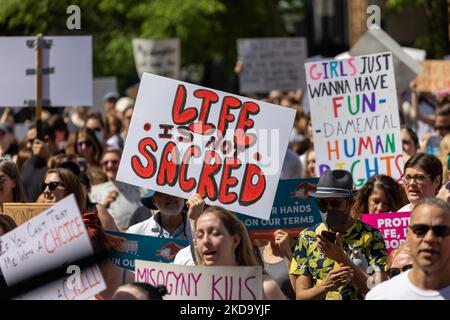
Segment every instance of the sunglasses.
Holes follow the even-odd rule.
[[[424,237],[428,232],[431,228],[436,237],[440,237],[443,238],[447,237],[450,233],[450,227],[449,227],[445,225],[439,225],[431,226],[423,224],[413,224],[415,225],[410,225],[409,227],[416,236],[420,237]]]
[[[406,271],[412,268],[414,266],[411,264],[407,264],[409,265],[406,265],[401,268],[391,268],[387,270],[387,272],[389,276],[389,278],[391,278],[400,274],[401,273]]]
[[[52,191],[56,190],[59,185],[64,186],[59,182],[51,182],[49,183],[41,182],[41,188],[42,192],[48,187],[50,191]]]
[[[440,130],[445,130],[449,131],[450,130],[450,126],[436,126],[435,129],[439,131]]]
[[[319,207],[322,211],[325,211],[328,207],[337,208],[341,207],[342,205],[346,200],[336,199],[316,199],[316,202]]]
[[[105,166],[109,163],[113,164],[111,165],[115,165],[119,164],[119,160],[113,159],[115,160],[103,160],[100,162],[101,166]]]
[[[88,140],[84,141],[77,142],[77,146],[80,147],[84,144],[84,145],[89,146],[93,145],[92,144],[92,142]]]

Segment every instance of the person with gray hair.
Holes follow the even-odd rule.
[[[450,204],[440,199],[434,198],[427,198],[418,203],[415,207],[411,215],[410,222],[407,233],[407,242],[409,246],[413,264],[411,269],[393,278],[374,287],[366,296],[366,300],[450,300]]]

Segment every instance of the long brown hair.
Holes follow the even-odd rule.
[[[389,208],[386,210],[394,212],[404,206],[408,202],[404,191],[400,185],[394,179],[387,175],[379,174],[380,175],[375,175],[370,178],[357,193],[351,212],[352,216],[355,218],[359,218],[361,214],[369,213],[369,205],[368,207],[369,198],[376,188],[381,189],[384,193],[386,197],[389,202]]]
[[[221,207],[215,206],[210,206],[206,208],[200,216],[210,213],[215,215],[224,225],[227,230],[230,234],[232,236],[236,234],[240,235],[240,241],[235,250],[236,262],[238,266],[261,266],[258,263],[253,251],[252,245],[247,231],[242,221],[241,221],[231,212]],[[197,260],[201,266],[204,264],[202,259],[196,249],[196,254]]]
[[[12,161],[1,158],[0,159],[0,171],[4,172],[10,178],[15,181],[16,186],[14,187],[13,192],[13,202],[16,202],[23,203],[27,202],[26,196],[23,185],[21,181],[19,173],[16,164]]]

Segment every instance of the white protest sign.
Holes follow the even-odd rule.
[[[21,295],[14,298],[14,300],[86,300],[103,291],[106,289],[106,284],[99,268],[97,264],[92,266],[82,269],[79,275],[74,275],[62,278]]]
[[[395,73],[395,81],[397,90],[400,94],[405,91],[408,90],[410,81],[414,80],[418,74],[420,74],[422,70],[422,66],[406,53],[399,44],[381,29],[369,29],[364,36],[361,37],[358,41],[351,49],[349,53],[353,56],[365,55],[386,52],[390,51],[392,53]]]
[[[110,205],[108,208],[108,212],[112,215],[117,226],[122,230],[126,230],[129,226],[129,222],[132,215],[138,207],[143,206],[139,199],[147,192],[144,189],[125,183],[118,181],[109,181],[104,183],[92,186],[91,188],[90,197],[91,201],[95,203],[103,203],[105,199],[111,191],[116,191],[118,194],[115,200]]]
[[[251,38],[247,39],[238,39],[237,47],[238,51],[238,58],[243,66],[243,70],[239,73],[240,92],[247,93],[265,93],[274,90],[295,90],[304,87],[304,79],[302,76],[302,67],[307,56],[307,43],[305,38]]]
[[[6,282],[10,286],[32,276],[80,259],[85,258],[94,253],[92,246],[74,196],[71,194],[48,209],[24,223],[8,233],[0,237],[0,267]]]
[[[320,175],[324,173],[326,169],[344,169],[352,173],[354,185],[360,188],[373,174],[386,174],[398,180],[402,174],[403,163],[399,116],[395,86],[394,70],[391,53],[381,53],[340,60],[330,60],[305,64],[311,113],[317,168]]]
[[[116,180],[184,198],[198,192],[208,204],[221,205],[231,210],[268,220],[274,199],[295,114],[295,110],[170,79],[144,73],[138,95]]]
[[[144,72],[147,72],[174,79],[179,79],[180,77],[181,57],[180,59],[181,52],[179,39],[154,40],[142,39],[132,39],[133,47],[134,57],[137,73],[141,79]]]
[[[154,286],[163,285],[167,288],[168,292],[164,299],[171,300],[262,300],[262,269],[260,266],[244,267],[223,267],[207,266],[199,267],[185,266],[139,260],[135,260],[135,281],[147,283]]]
[[[51,106],[92,106],[93,91],[92,66],[92,36],[44,36],[45,41],[51,41],[50,48],[42,48],[42,68],[50,68],[51,73],[42,75],[42,99],[49,100]],[[33,37],[0,37],[0,86],[0,106],[20,107],[29,105],[31,101],[36,101],[36,74],[27,74],[27,70],[36,69],[36,49],[27,47],[27,41],[37,39]]]
[[[93,83],[93,111],[97,111],[103,113],[104,111],[103,109],[104,101],[103,99],[106,94],[110,92],[118,92],[117,85],[117,77],[100,77],[98,78],[94,78]]]

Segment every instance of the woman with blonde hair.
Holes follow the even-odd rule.
[[[234,214],[223,208],[215,206],[211,206],[203,210],[204,203],[202,198],[198,194],[188,200],[189,211],[188,214],[191,219],[196,216],[194,227],[194,238],[196,259],[198,265],[211,266],[261,266],[255,256],[249,236],[243,222],[238,219]],[[282,300],[286,299],[278,285],[269,275],[263,272],[263,299],[270,300]]]

